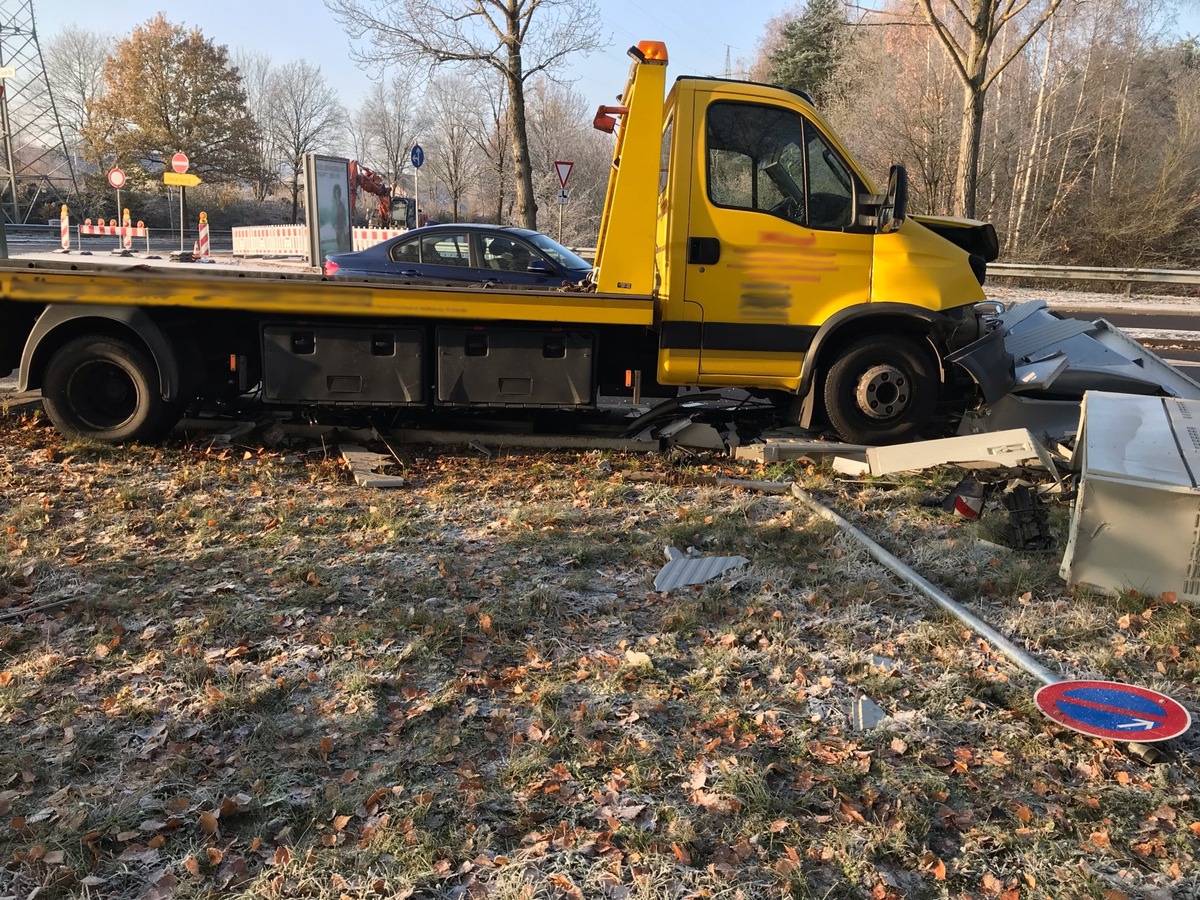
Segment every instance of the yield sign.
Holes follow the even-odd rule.
[[[565,188],[573,167],[573,162],[567,161],[555,161],[554,165],[561,187]]]
[[[1152,690],[1115,682],[1079,680],[1059,682],[1044,686],[1035,693],[1035,703],[1045,715],[1062,725],[1084,734],[1113,740],[1147,742],[1167,740],[1187,731],[1191,724],[1189,712],[1173,699]]]

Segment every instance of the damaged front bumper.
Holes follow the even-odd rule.
[[[981,336],[965,346],[951,352],[945,357],[947,362],[958,365],[967,371],[978,386],[985,405],[991,405],[1010,393],[1015,385],[1015,368],[1013,356],[1006,347],[1005,330],[1000,326],[995,307],[993,303],[981,303],[976,306],[975,312]]]

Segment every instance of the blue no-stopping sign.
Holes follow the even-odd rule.
[[[1118,741],[1153,742],[1167,740],[1185,733],[1191,725],[1190,713],[1181,705],[1167,696],[1148,689],[1116,682],[1079,680],[1059,682],[1042,687],[1035,694],[1035,703],[1045,715],[1062,725],[1084,734]]]

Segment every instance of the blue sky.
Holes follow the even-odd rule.
[[[87,3],[76,0],[33,0],[39,38],[43,45],[68,24],[123,36],[161,10],[170,21],[200,28],[209,38],[229,47],[265,52],[280,64],[299,57],[320,65],[330,82],[343,93],[345,106],[356,108],[366,92],[367,78],[349,58],[349,43],[342,29],[320,0],[290,0],[285,4],[248,2],[244,0],[160,0],[156,3],[115,0]],[[623,87],[629,63],[625,50],[640,39],[666,40],[670,57],[669,77],[685,74],[723,74],[727,43],[733,60],[753,58],[768,19],[794,4],[794,0],[744,3],[710,0],[600,0],[602,38],[612,38],[607,49],[573,62],[567,75],[592,106],[610,102]]]
[[[342,29],[320,0],[290,0],[285,4],[239,0],[163,0],[149,4],[135,0],[105,0],[88,3],[77,0],[33,0],[39,37],[44,44],[68,24],[123,36],[161,10],[172,22],[198,27],[210,38],[229,47],[268,53],[278,64],[300,57],[320,66],[349,109],[358,107],[370,79],[349,59],[350,45]],[[641,39],[665,40],[670,54],[669,78],[684,74],[719,75],[724,71],[727,46],[736,69],[739,60],[752,60],[769,18],[798,5],[796,0],[599,0],[602,38],[611,39],[606,49],[572,62],[569,72],[563,73],[586,98],[590,107],[611,102],[623,87],[629,63],[625,50]],[[1177,33],[1200,34],[1200,0],[1180,0]]]

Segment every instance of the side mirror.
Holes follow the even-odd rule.
[[[904,222],[907,212],[908,183],[907,172],[903,166],[893,165],[890,170],[887,192],[877,214],[877,233],[886,234],[897,231]]]
[[[527,266],[526,271],[531,274],[546,275],[556,274],[545,260],[534,258]]]

